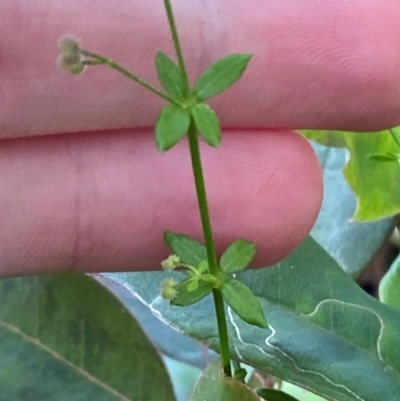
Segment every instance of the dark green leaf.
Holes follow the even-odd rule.
[[[381,281],[379,288],[379,293],[381,301],[387,304],[396,309],[400,310],[400,256],[398,256],[391,266],[389,270],[386,274]]]
[[[206,369],[200,377],[194,389],[189,401],[259,401],[258,397],[251,389],[241,382],[225,376],[221,369],[221,362],[219,358],[206,368]]]
[[[258,326],[262,328],[267,328],[268,326],[261,306],[257,298],[247,286],[235,279],[227,279],[222,286],[222,293],[229,306],[235,311],[237,315],[249,324]]]
[[[371,160],[379,162],[397,162],[399,159],[396,155],[387,153],[389,154],[372,154],[368,155],[368,158]]]
[[[49,276],[2,279],[0,285],[0,399],[5,401],[46,400],[69,401],[93,400],[102,401],[169,401],[175,399],[169,378],[158,353],[134,318],[117,298],[91,277],[76,273],[63,273]],[[157,386],[148,385],[154,382]]]
[[[268,401],[298,401],[298,400],[290,395],[279,390],[268,388],[258,388],[260,389],[256,389],[256,392],[259,396]]]
[[[202,136],[208,144],[214,147],[218,147],[220,143],[221,137],[221,129],[220,124],[218,118],[213,110],[207,105],[203,103],[199,103],[191,109],[191,111],[196,127]]]
[[[201,244],[195,240],[186,235],[182,234],[174,233],[170,231],[164,231],[164,239],[166,243],[175,254],[179,256],[182,261],[186,264],[193,266],[198,266],[203,260],[207,259],[207,254],[205,246]]]
[[[184,100],[184,82],[182,74],[178,67],[176,65],[166,54],[161,51],[158,51],[155,60],[156,64],[156,68],[159,80],[162,85],[169,96],[178,101]]]
[[[254,244],[242,239],[238,239],[231,244],[224,252],[220,260],[220,268],[226,273],[230,273],[241,270],[245,269],[250,263],[253,259],[256,252],[256,248]]]
[[[199,301],[211,292],[213,287],[213,283],[202,281],[198,282],[197,288],[190,292],[187,287],[191,280],[190,278],[178,283],[175,288],[178,292],[178,296],[171,302],[172,305],[179,306],[187,306],[195,303]]]
[[[295,252],[282,262],[268,268],[238,272],[237,277],[242,281],[258,296],[268,320],[269,328],[265,330],[246,324],[228,308],[227,313],[232,356],[283,380],[293,382],[325,398],[336,401],[377,401],[383,400],[400,401],[400,348],[397,343],[400,336],[400,313],[366,294],[334,261],[315,241],[309,238]],[[208,297],[197,304],[184,308],[174,308],[159,299],[159,287],[165,273],[147,273],[115,274],[109,276],[135,293],[167,322],[188,334],[203,341],[214,349],[219,350],[218,334],[212,298]]]
[[[190,123],[190,116],[188,111],[172,104],[164,107],[161,112],[157,120],[155,128],[155,136],[158,149],[162,152],[169,150],[186,134]]]
[[[251,54],[232,54],[216,61],[199,77],[195,84],[194,89],[197,96],[200,100],[205,100],[223,92],[240,78],[246,69],[251,57]]]
[[[238,368],[240,369],[236,369],[234,373],[234,377],[235,379],[244,383],[247,375],[247,370],[243,368]]]

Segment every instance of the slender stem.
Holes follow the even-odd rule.
[[[396,130],[394,129],[396,128],[392,128],[391,130],[390,128],[390,132],[392,136],[399,148],[400,150],[400,139],[398,134]]]
[[[136,75],[115,62],[111,59],[102,56],[82,49],[81,52],[85,56],[93,58],[96,62],[90,60],[84,61],[84,64],[98,64],[107,65],[113,69],[119,72],[151,92],[167,101],[176,105],[180,105],[176,101],[147,82]]]
[[[166,11],[172,37],[178,61],[179,67],[183,76],[185,87],[186,96],[190,96],[190,87],[188,75],[185,64],[178,34],[177,30],[177,26],[174,17],[171,2],[170,0],[164,0],[164,4]]]
[[[206,248],[210,272],[213,276],[218,276],[218,265],[213,237],[207,200],[200,154],[198,137],[196,127],[194,121],[192,120],[189,127],[188,134],[191,156],[192,166],[196,189]],[[213,294],[219,334],[222,361],[225,374],[231,376],[230,354],[229,347],[229,342],[224,304],[222,293],[219,289],[214,289]]]

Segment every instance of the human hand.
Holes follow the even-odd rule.
[[[152,127],[162,103],[114,72],[103,67],[92,67],[81,77],[73,77],[55,68],[57,38],[71,32],[82,39],[84,47],[111,57],[152,82],[156,82],[153,60],[157,50],[161,49],[172,55],[172,47],[162,3],[121,0],[118,7],[107,1],[85,2],[55,0],[51,3],[7,0],[1,5],[0,21],[3,31],[0,41],[1,95],[0,128],[0,275],[28,274],[63,269],[95,271],[156,269],[168,252],[162,241],[162,230],[168,229],[201,238],[201,229],[187,147],[183,142],[167,154],[160,155],[153,144]],[[291,130],[295,128],[323,128],[357,130],[375,130],[399,124],[398,109],[400,100],[399,5],[394,1],[366,5],[364,0],[356,0],[342,4],[325,4],[309,0],[263,2],[259,0],[210,2],[175,0],[174,6],[192,79],[196,77],[212,60],[233,52],[251,52],[253,57],[245,76],[227,92],[212,101],[224,127],[223,147],[217,150],[206,147],[202,150],[208,194],[216,240],[220,251],[232,240],[240,236],[256,242],[259,252],[254,264],[260,266],[280,260],[304,239],[318,214],[322,195],[322,180],[318,162],[307,142]]]

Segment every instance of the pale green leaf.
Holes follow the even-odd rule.
[[[190,116],[188,111],[172,104],[164,107],[161,112],[157,120],[155,128],[155,136],[158,149],[162,152],[164,152],[170,149],[179,142],[187,132],[190,124]]]
[[[396,309],[400,310],[400,256],[398,256],[391,266],[389,270],[383,278],[380,283],[379,290],[379,294],[381,301],[387,304]]]
[[[199,100],[204,100],[220,94],[237,81],[242,75],[246,69],[251,57],[251,54],[232,54],[215,61],[197,80],[194,87],[194,90]]]
[[[323,169],[324,196],[321,210],[311,233],[314,239],[336,260],[340,267],[354,278],[359,278],[369,265],[392,231],[395,223],[394,218],[387,218],[382,220],[370,222],[356,222],[351,220],[356,208],[357,199],[343,175],[343,170],[346,160],[346,150],[341,148],[331,148],[313,142],[312,145],[318,156]],[[337,206],[340,199],[340,207]]]
[[[170,401],[175,399],[169,378],[158,353],[134,318],[117,298],[91,277],[76,273],[62,273],[48,276],[0,279],[0,399],[5,401],[46,400],[69,401],[93,400],[100,401]],[[158,386],[148,386],[155,381]]]
[[[220,358],[210,364],[202,374],[196,384],[189,401],[259,401],[258,396],[249,388],[244,384],[239,381],[225,376],[222,371]]]
[[[245,323],[227,307],[228,327],[233,357],[286,381],[293,382],[325,398],[335,401],[376,401],[381,400],[400,401],[400,347],[397,342],[400,337],[400,313],[366,294],[333,260],[316,242],[310,238],[286,259],[276,265],[263,269],[242,271],[237,273],[237,278],[250,288],[259,299],[265,314],[268,318],[269,329],[262,329]],[[159,298],[159,286],[166,274],[154,272],[106,275],[136,294],[167,322],[182,331],[201,340],[218,351],[219,346],[213,301],[207,296],[197,304],[184,308],[171,307]]]
[[[173,252],[179,256],[182,261],[189,265],[194,266],[198,266],[202,261],[207,259],[207,254],[205,246],[188,236],[183,234],[174,233],[170,231],[164,231],[164,240]]]
[[[211,109],[207,104],[199,103],[191,109],[191,113],[193,117],[196,127],[199,132],[208,144],[214,147],[218,147],[220,143],[221,139],[221,129],[219,121],[213,109]]]
[[[234,279],[227,279],[222,286],[222,293],[224,298],[232,309],[233,309],[238,316],[249,324],[258,326],[262,328],[267,328],[268,326],[261,305],[256,297],[248,287],[239,281]]]
[[[224,252],[220,260],[220,268],[226,273],[233,273],[233,272],[245,269],[250,263],[253,259],[256,253],[256,249],[255,244],[248,241],[242,239],[238,239],[231,244]]]
[[[187,292],[189,293],[195,291],[198,287],[199,282],[198,281],[197,279],[191,279],[186,286]]]
[[[184,82],[183,77],[181,72],[174,62],[164,53],[161,51],[157,52],[155,61],[158,78],[160,82],[169,96],[178,101],[182,101],[184,98]]]
[[[357,205],[354,217],[355,221],[372,221],[395,215],[400,212],[400,185],[396,185],[400,180],[400,166],[396,163],[378,163],[367,156],[371,154],[384,154],[391,153],[398,150],[398,145],[396,141],[389,130],[379,132],[361,133],[330,131],[304,131],[305,136],[322,144],[329,144],[333,142],[338,146],[346,147],[350,152],[350,157],[345,167],[344,172],[346,179],[357,196]],[[337,138],[335,142],[332,138]]]

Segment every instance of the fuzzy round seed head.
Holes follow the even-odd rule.
[[[175,287],[177,283],[177,281],[172,278],[167,278],[162,282],[161,291],[161,296],[166,300],[172,301],[173,300],[177,297],[178,293],[178,292]]]
[[[177,255],[173,254],[166,259],[161,262],[161,265],[164,270],[171,271],[175,269],[177,267],[181,265],[181,261],[179,257]]]

